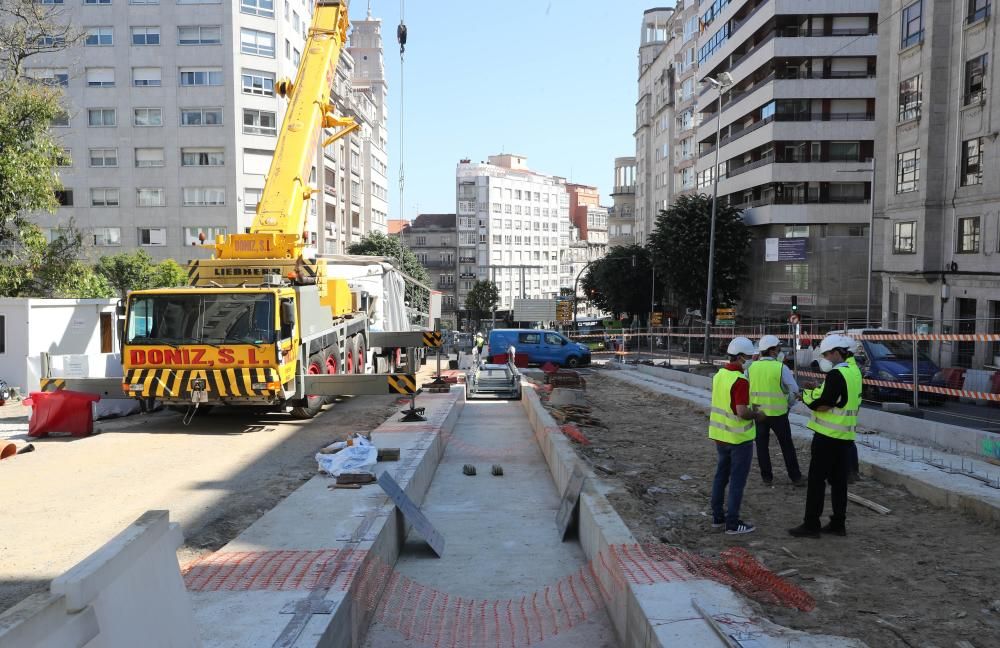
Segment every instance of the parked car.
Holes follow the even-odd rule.
[[[902,340],[859,340],[856,347],[853,351],[863,378],[890,382],[913,383],[913,342]],[[937,365],[924,353],[918,349],[917,354],[918,385],[945,386],[943,375]],[[867,400],[908,402],[912,400],[912,390],[885,387],[866,384],[863,388],[863,397]],[[898,334],[897,330],[880,329],[852,329],[845,333],[852,337],[863,335],[889,335]],[[946,398],[942,395],[920,392],[920,401],[935,404],[943,403]],[[814,367],[818,367],[818,350],[814,350]],[[842,335],[845,331],[832,331]]]
[[[560,366],[572,368],[589,365],[591,361],[591,351],[586,345],[574,342],[556,331],[536,329],[494,329],[490,334],[488,341],[490,355],[502,354],[512,345],[518,354],[527,354],[529,363],[539,365],[551,362]]]

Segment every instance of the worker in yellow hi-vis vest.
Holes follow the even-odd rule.
[[[713,376],[709,431],[709,438],[715,442],[718,458],[711,496],[712,528],[730,535],[739,535],[754,532],[754,524],[740,520],[740,511],[744,490],[752,463],[755,432],[754,421],[763,419],[765,415],[750,408],[749,382],[743,373],[743,367],[752,358],[756,350],[752,342],[744,337],[736,337],[730,343],[727,350],[729,362]],[[728,506],[724,509],[725,492],[728,484],[729,489]]]
[[[772,430],[778,441],[790,481],[797,486],[806,486],[798,462],[795,447],[792,439],[788,415],[790,402],[794,402],[798,397],[800,390],[792,372],[783,362],[780,339],[773,335],[765,335],[758,342],[759,359],[751,364],[747,372],[750,384],[750,404],[758,406],[767,418],[756,423],[756,447],[759,470],[765,485],[772,485],[773,473],[769,449],[769,438]]]
[[[802,392],[802,400],[813,412],[807,427],[814,431],[809,472],[805,515],[802,525],[788,530],[792,536],[818,538],[823,533],[846,536],[847,487],[862,392],[862,376],[853,357],[854,339],[833,333],[823,340],[820,347],[822,356],[821,367],[827,374],[824,383],[817,388]],[[820,519],[823,512],[827,479],[830,481],[833,514],[826,526],[820,526]]]

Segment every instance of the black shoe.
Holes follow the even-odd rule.
[[[807,538],[821,538],[820,530],[812,527],[809,527],[803,524],[793,528],[788,529],[788,533],[794,537]]]
[[[794,487],[803,487],[807,486],[807,478],[801,477],[796,480],[792,480],[791,483]]]
[[[848,474],[847,479],[847,484],[854,484],[861,480],[861,473],[853,472]]]
[[[773,484],[773,478],[770,479],[766,478],[762,478],[763,484],[766,486],[772,486]]]
[[[841,524],[839,525],[835,525],[831,522],[824,526],[820,529],[821,533],[826,534],[835,535],[843,537],[847,536],[845,525]]]

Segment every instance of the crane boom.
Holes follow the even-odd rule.
[[[330,97],[340,53],[346,41],[349,21],[347,0],[317,0],[303,55],[294,82],[283,79],[276,83],[276,92],[290,101],[279,132],[274,154],[250,232],[221,237],[214,244],[216,259],[299,259],[305,243],[303,234],[310,197],[317,190],[309,184],[311,170],[315,162],[318,142],[324,128],[336,129],[323,143],[324,147],[357,127],[354,119],[336,116]]]

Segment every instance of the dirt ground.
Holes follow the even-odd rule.
[[[341,399],[313,421],[296,421],[287,416],[218,409],[182,427],[180,414],[165,412],[97,422],[98,434],[85,438],[52,438],[32,441],[36,450],[0,463],[0,491],[5,494],[4,514],[0,518],[0,611],[47,587],[49,580],[83,559],[148,509],[170,509],[171,520],[180,522],[186,541],[177,553],[182,564],[225,545],[317,472],[314,454],[322,446],[353,432],[372,430],[401,407],[391,395]],[[13,402],[0,408],[0,436],[24,443],[29,409]]]
[[[663,542],[712,557],[730,546],[744,546],[774,572],[797,568],[799,574],[788,577],[815,597],[817,608],[810,613],[764,605],[762,612],[775,622],[798,630],[860,638],[873,648],[895,647],[952,648],[962,639],[979,648],[1000,646],[1000,567],[991,555],[1000,537],[998,530],[958,512],[936,508],[898,488],[867,479],[851,487],[851,491],[889,507],[893,512],[886,517],[849,502],[846,538],[795,539],[786,530],[802,522],[806,489],[790,486],[776,439],[770,445],[775,477],[773,488],[763,485],[755,457],[741,511],[742,518],[758,525],[755,533],[736,537],[711,532],[709,503],[716,460],[715,449],[707,437],[707,411],[683,400],[652,393],[597,372],[588,378],[587,396],[593,416],[612,427],[583,427],[593,445],[576,447],[585,460],[614,472],[607,479],[620,482],[623,488],[611,494],[610,500],[640,542]],[[808,443],[796,443],[799,461],[805,473],[809,462]],[[829,494],[824,514],[830,513]]]

